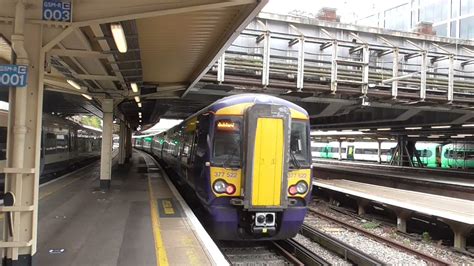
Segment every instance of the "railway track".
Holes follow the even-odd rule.
[[[430,264],[439,265],[448,265],[449,263],[425,253],[419,251],[411,248],[395,241],[388,239],[372,233],[366,230],[352,225],[346,222],[339,220],[320,212],[315,209],[310,207],[309,211],[317,216],[321,217],[344,227],[362,234],[374,240],[387,245],[393,248],[404,251],[417,257],[425,261]]]
[[[383,262],[343,242],[321,231],[304,224],[301,229],[301,234],[306,237],[307,237],[316,242],[323,247],[328,250],[336,254],[345,259],[345,260],[357,265],[383,265]]]
[[[307,265],[330,265],[330,263],[311,251],[306,247],[294,240],[290,239],[288,240],[253,242],[232,242],[222,241],[218,243],[218,245],[225,256],[232,265],[296,265],[300,266]]]

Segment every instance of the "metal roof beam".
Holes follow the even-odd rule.
[[[118,81],[119,79],[119,78],[115,76],[101,75],[83,74],[76,74],[75,77],[79,79],[88,80],[103,80],[114,81]]]

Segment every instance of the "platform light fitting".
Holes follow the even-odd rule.
[[[140,97],[139,96],[135,96],[134,98],[137,103],[140,103]]]
[[[131,88],[134,93],[137,93],[138,91],[138,87],[136,83],[131,83]]]
[[[92,97],[86,94],[82,94],[82,96],[89,100],[92,100]]]
[[[422,129],[422,127],[405,127],[406,130],[418,130]]]
[[[359,129],[358,131],[363,132],[372,130],[370,129]]]
[[[390,128],[378,128],[377,131],[389,131],[392,129]]]
[[[67,83],[73,87],[78,90],[81,90],[81,88],[79,84],[72,80],[68,79],[67,80],[66,79]]]
[[[471,137],[474,136],[473,134],[457,134],[457,136],[467,137]]]
[[[140,109],[142,107],[142,103],[140,102],[137,103],[137,104]]]
[[[442,125],[440,126],[431,126],[432,129],[447,129],[452,127],[449,125]]]
[[[474,127],[474,124],[463,124],[462,127]]]
[[[119,52],[122,53],[126,53],[127,51],[127,43],[124,31],[122,25],[119,23],[115,23],[110,25],[111,30],[113,37],[115,43]]]
[[[413,138],[417,138],[421,136],[419,135],[408,135],[408,137]]]

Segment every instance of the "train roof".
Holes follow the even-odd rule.
[[[160,135],[167,134],[167,132],[172,132],[182,127],[189,121],[200,115],[208,112],[212,112],[219,115],[241,115],[243,111],[249,106],[258,103],[266,103],[277,104],[289,107],[293,117],[295,113],[298,118],[308,119],[308,112],[303,108],[291,102],[274,96],[264,94],[248,93],[243,94],[239,94],[226,97],[220,99],[187,118],[177,125],[165,131],[153,135]],[[231,106],[236,108],[231,108],[233,112],[220,113],[220,111],[230,108]]]
[[[218,100],[209,106],[204,110],[216,112],[222,108],[234,105],[248,103],[254,104],[259,103],[267,103],[283,105],[302,113],[307,116],[308,114],[306,110],[299,106],[291,102],[274,96],[262,94],[249,93],[247,94],[241,94],[229,96]]]

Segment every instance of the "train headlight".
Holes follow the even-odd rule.
[[[217,193],[222,193],[226,192],[227,184],[222,180],[218,180],[214,182],[213,187],[214,191]]]
[[[299,181],[296,185],[296,189],[297,193],[302,194],[306,193],[308,189],[308,186],[306,182],[304,181]]]

